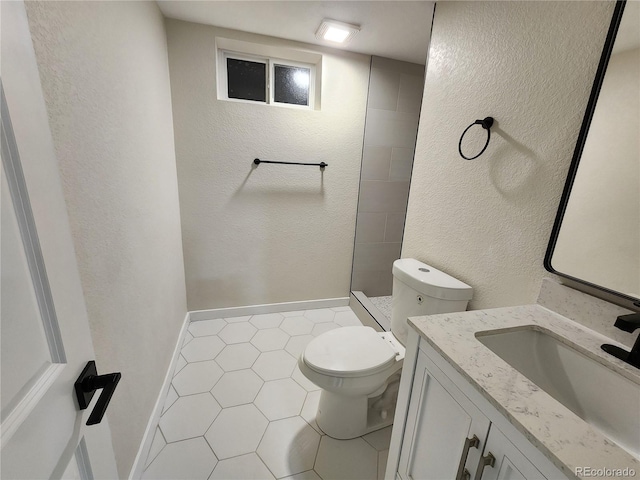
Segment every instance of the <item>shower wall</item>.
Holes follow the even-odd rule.
[[[407,203],[424,81],[424,66],[380,57],[372,57],[359,194],[351,291],[363,291],[368,297],[391,295],[392,287],[392,262],[400,257]]]

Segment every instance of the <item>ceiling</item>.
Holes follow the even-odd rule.
[[[318,45],[336,46],[314,38],[322,19],[327,18],[360,26],[361,30],[346,46],[337,48],[370,55],[374,55],[421,64],[425,64],[430,33],[434,3],[425,1],[262,1],[206,1],[158,0],[161,11],[167,17],[281,38]]]

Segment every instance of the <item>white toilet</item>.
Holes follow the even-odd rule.
[[[393,290],[391,331],[378,333],[371,327],[360,326],[335,329],[322,334],[311,341],[300,356],[298,364],[301,371],[306,377],[322,389],[316,420],[319,427],[329,436],[339,439],[354,438],[390,425],[393,419],[407,336],[407,317],[464,311],[473,292],[471,287],[445,273],[413,259],[399,259],[393,263]]]

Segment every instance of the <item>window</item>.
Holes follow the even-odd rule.
[[[308,52],[301,52],[223,39],[217,39],[218,46],[242,47],[241,54],[236,50],[218,49],[218,98],[224,100],[247,102],[256,102],[265,104],[289,106],[294,108],[315,109],[319,108],[319,99],[316,94],[316,86],[319,81],[321,55]],[[273,53],[283,55],[276,57]],[[309,64],[304,60],[310,60]]]
[[[310,68],[298,67],[285,65],[273,64],[274,102],[309,106]]]
[[[244,60],[240,59],[226,57],[228,96],[230,98],[265,102],[267,90],[266,75],[266,62]]]

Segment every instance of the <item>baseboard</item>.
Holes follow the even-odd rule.
[[[173,376],[184,340],[190,321],[190,313],[187,312],[175,346],[172,358],[153,410],[149,420],[138,451],[129,475],[129,480],[137,480],[141,478],[150,449],[154,438],[155,430],[160,418],[164,404]]]
[[[197,321],[214,319],[219,318],[229,318],[242,316],[272,313],[335,307],[345,306],[349,306],[349,298],[346,297],[328,299],[301,301],[248,306],[240,307],[233,307],[194,311],[190,312],[190,321]]]

